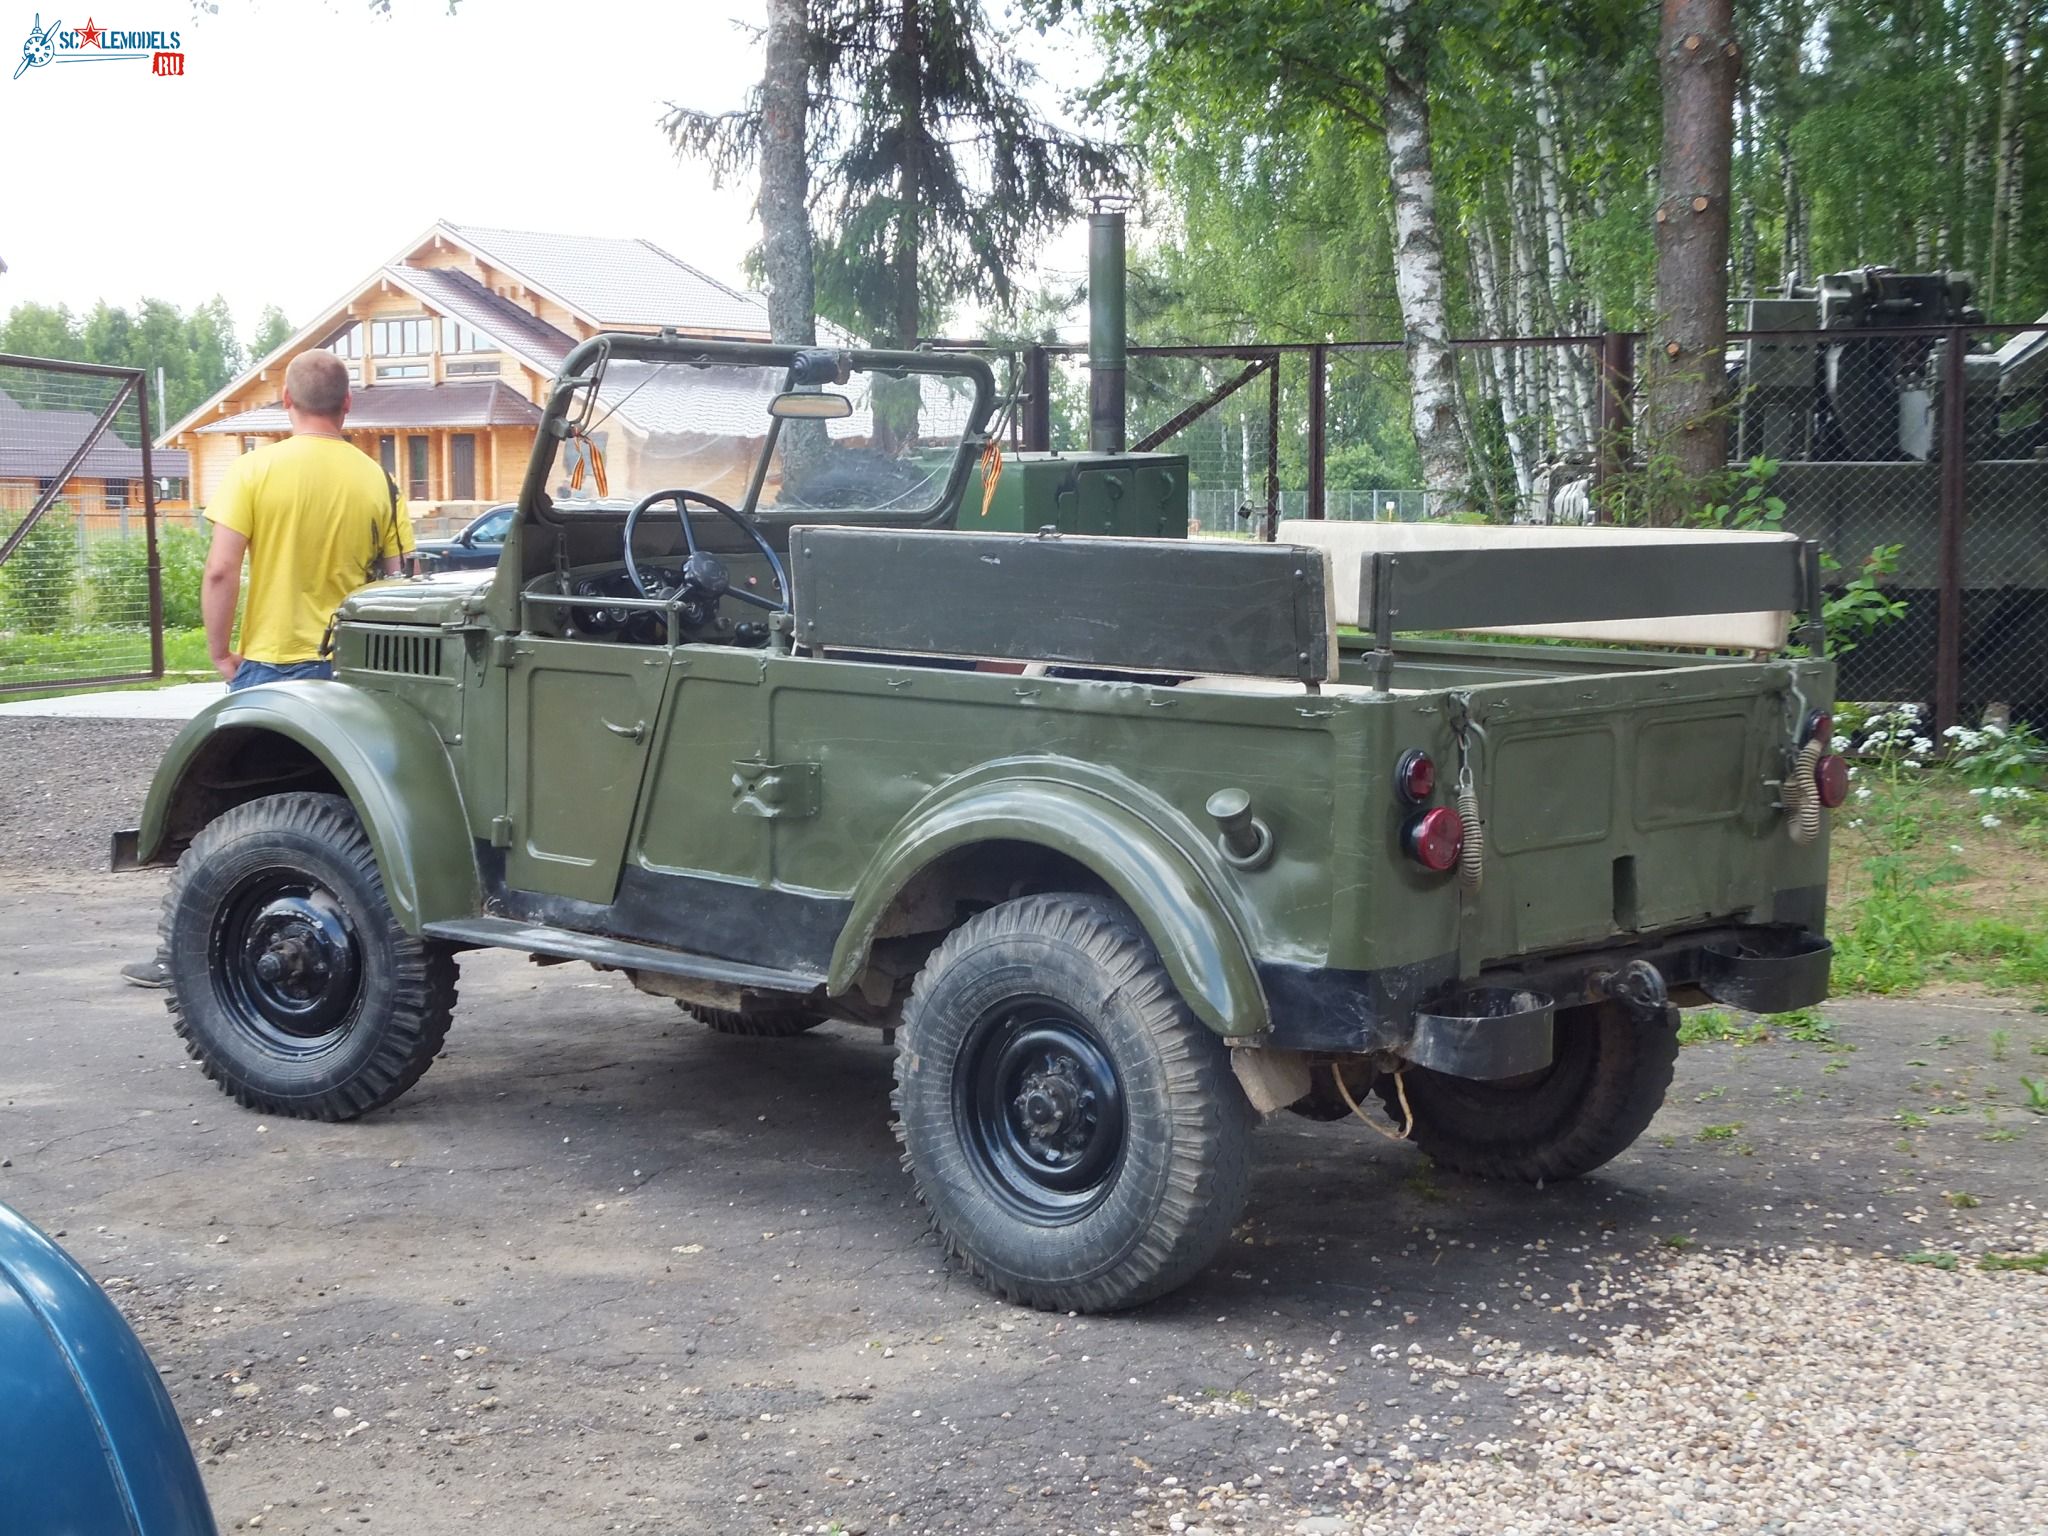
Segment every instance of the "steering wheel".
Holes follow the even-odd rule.
[[[789,584],[781,560],[751,518],[717,498],[694,490],[674,488],[655,491],[637,502],[627,516],[622,536],[625,571],[640,597],[658,600],[678,600],[682,618],[697,626],[710,623],[719,598],[726,595],[769,611],[789,611]],[[698,547],[687,508],[693,502],[721,515],[743,532],[766,560],[781,594],[779,600],[742,588],[733,587],[724,561]],[[633,554],[634,537],[643,515],[660,502],[674,502],[688,552],[677,586],[670,588],[644,580]]]

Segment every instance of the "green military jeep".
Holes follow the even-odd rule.
[[[1071,535],[1060,526],[1184,531],[1185,469],[1170,460],[1014,460],[986,498],[974,480],[995,401],[984,363],[930,354],[818,351],[612,334],[584,344],[563,364],[498,569],[375,583],[350,597],[333,628],[336,681],[268,684],[220,700],[176,738],[114,866],[175,864],[160,927],[174,1028],[222,1090],[260,1112],[346,1120],[391,1102],[425,1073],[449,1030],[461,953],[494,945],[613,970],[730,1033],[790,1037],[832,1018],[895,1032],[897,1125],[909,1171],[947,1248],[1002,1297],[1045,1308],[1103,1310],[1156,1298],[1204,1266],[1240,1216],[1257,1115],[1383,1113],[1438,1162],[1480,1175],[1541,1182],[1595,1169],[1644,1131],[1672,1077],[1678,1001],[1786,1009],[1825,995],[1825,814],[1844,788],[1827,718],[1833,675],[1810,624],[1786,655],[1792,614],[1818,610],[1814,552],[1792,539],[1289,523],[1278,543]]]

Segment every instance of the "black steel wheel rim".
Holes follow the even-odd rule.
[[[1048,998],[1008,999],[975,1022],[956,1077],[955,1107],[969,1161],[990,1193],[1014,1214],[1040,1224],[1061,1225],[1078,1219],[1097,1207],[1113,1187],[1122,1164],[1126,1135],[1126,1110],[1118,1071],[1094,1030],[1072,1010]]]
[[[273,1052],[307,1057],[331,1048],[348,1031],[362,987],[362,946],[353,920],[338,896],[303,871],[276,867],[244,876],[217,909],[209,944],[209,969],[217,998],[237,1026]]]

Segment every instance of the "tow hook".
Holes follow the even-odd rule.
[[[1636,959],[1616,971],[1603,972],[1592,978],[1595,991],[1634,1009],[1647,1012],[1661,1011],[1668,1003],[1668,987],[1662,974],[1655,965],[1646,960]]]

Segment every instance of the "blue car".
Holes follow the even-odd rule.
[[[11,1209],[0,1204],[0,1529],[12,1536],[213,1536],[218,1532],[190,1447],[174,1407],[146,1352],[110,1300],[65,1251]]]
[[[502,551],[504,540],[516,509],[512,504],[505,504],[491,508],[474,519],[452,538],[418,539],[416,549],[423,571],[435,571],[494,567]]]

